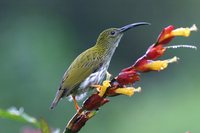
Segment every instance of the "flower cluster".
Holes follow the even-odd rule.
[[[160,34],[156,42],[150,46],[145,54],[140,58],[131,66],[122,70],[116,78],[117,82],[122,85],[132,84],[140,79],[139,76],[139,72],[158,71],[165,69],[168,65],[170,63],[176,62],[179,59],[176,57],[174,57],[170,59],[166,60],[155,60],[160,57],[164,54],[165,50],[166,52],[167,47],[164,47],[176,36],[183,36],[187,37],[189,36],[191,31],[196,31],[197,29],[195,25],[194,25],[190,28],[182,28],[174,29],[174,26],[171,25],[167,27],[163,29],[163,30]]]
[[[124,69],[119,73],[119,75],[114,78],[110,80],[105,80],[102,85],[96,85],[92,86],[97,89],[96,93],[91,95],[90,97],[85,100],[81,108],[73,117],[69,122],[66,127],[64,132],[67,133],[75,133],[79,131],[85,124],[87,121],[95,115],[97,110],[103,105],[110,101],[107,97],[120,95],[124,95],[131,96],[136,92],[140,92],[141,88],[140,87],[136,88],[132,87],[132,86],[135,82],[140,80],[140,73],[142,73],[152,71],[160,71],[166,68],[167,68],[168,64],[171,63],[175,62],[179,59],[176,56],[170,59],[164,60],[155,60],[162,56],[167,49],[166,45],[176,36],[182,36],[187,37],[189,36],[191,31],[196,31],[197,29],[195,25],[194,25],[190,28],[182,28],[174,29],[174,26],[171,25],[163,29],[155,43],[150,46],[145,54],[140,58],[131,66]]]

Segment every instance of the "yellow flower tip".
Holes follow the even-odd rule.
[[[126,87],[128,88],[119,88],[115,90],[115,93],[124,95],[131,96],[136,92],[141,92],[141,87],[136,88],[130,87]]]
[[[158,71],[165,69],[168,65],[168,60],[160,61],[162,60],[156,60],[158,61],[153,61],[145,65],[145,68],[146,66],[149,70]]]
[[[115,90],[115,93],[124,95],[131,96],[134,94],[135,88],[131,87],[127,87],[129,88],[119,88]]]
[[[190,34],[190,28],[180,28],[173,30],[172,33],[173,36],[183,36],[188,37]]]
[[[181,28],[183,27],[173,30],[171,33],[172,36],[183,36],[188,37],[189,36],[191,31],[197,31],[198,30],[195,24],[193,25],[189,28]]]
[[[177,62],[179,59],[179,58],[175,56],[176,57],[174,57],[170,59],[165,60],[161,60],[153,61],[145,65],[145,67],[152,71],[160,71],[165,69],[166,67],[167,69],[168,64],[171,63]]]
[[[110,88],[110,80],[106,80],[103,82],[103,86],[108,88],[109,86]]]
[[[99,94],[98,95],[102,97],[103,97],[108,87],[110,87],[110,81],[109,80],[105,80],[103,83],[103,86],[99,86],[101,87],[97,89],[99,92]]]

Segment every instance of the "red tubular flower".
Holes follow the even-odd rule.
[[[175,37],[170,35],[173,30],[174,30],[174,26],[172,25],[169,26],[163,29],[159,36],[157,40],[156,45],[165,44],[169,43],[169,42]]]
[[[75,124],[74,122],[70,130],[70,133],[76,133],[84,126],[86,122],[96,114],[96,111],[92,111],[90,112],[91,111],[87,112],[84,114],[82,114],[78,117],[77,118],[75,122]]]
[[[83,107],[83,108],[87,110],[87,111],[96,110],[101,106],[106,103],[109,102],[109,99],[107,99],[98,95],[99,94],[93,94],[93,95],[89,97],[85,102],[84,100]]]
[[[78,117],[76,122],[74,123],[70,130],[72,130],[69,132],[73,133],[77,133],[81,128],[82,127],[84,126],[88,119],[86,116],[87,115],[82,115]]]
[[[135,70],[134,69],[126,70],[125,69],[121,72],[120,72],[116,79],[119,84],[123,86],[124,85],[133,84],[135,82],[140,80],[139,73]]]
[[[154,45],[150,46],[145,55],[147,56],[145,57],[151,60],[154,60],[158,58],[163,55],[166,49],[167,48],[164,48],[162,44],[156,45],[157,44],[152,44]]]

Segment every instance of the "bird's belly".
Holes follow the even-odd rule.
[[[71,94],[76,96],[76,100],[82,100],[87,94],[88,90],[91,85],[101,84],[101,83],[103,80],[106,74],[107,68],[105,67],[101,67],[99,70],[91,74],[78,86],[80,87],[77,87],[76,91],[72,92],[73,93]],[[70,96],[69,100],[72,101],[72,99]]]
[[[105,76],[107,69],[106,67],[101,67],[99,70],[93,73],[84,80],[80,85],[78,91],[78,93],[82,93],[86,92],[91,85],[101,84],[101,83],[103,80]]]

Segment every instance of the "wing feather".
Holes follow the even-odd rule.
[[[98,69],[102,63],[103,58],[99,58],[99,56],[97,52],[95,52],[96,49],[93,49],[90,48],[78,56],[73,62],[65,73],[63,77],[62,86],[62,88],[67,88],[72,90],[73,89],[79,85],[80,85],[80,83],[84,81],[87,77]],[[92,51],[90,50],[94,50]],[[68,95],[67,93],[66,95]]]

